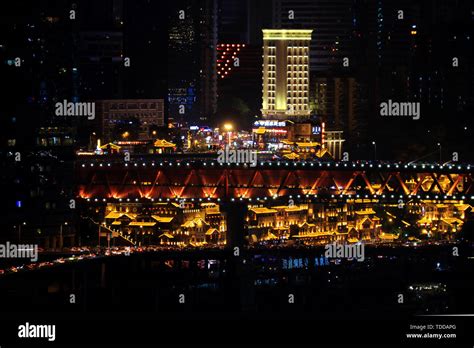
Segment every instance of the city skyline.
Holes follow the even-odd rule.
[[[0,5],[0,73],[2,84],[0,111],[0,145],[2,204],[0,243],[0,304],[5,312],[0,331],[1,344],[72,343],[177,343],[171,329],[185,323],[184,341],[195,344],[216,341],[219,333],[243,343],[248,338],[237,333],[259,330],[258,338],[270,344],[285,342],[295,346],[310,339],[289,330],[261,335],[270,316],[278,327],[310,327],[322,342],[419,342],[468,343],[473,304],[474,192],[472,53],[473,4],[467,1],[291,0],[123,0],[39,1],[29,4],[22,0]],[[338,325],[349,315],[345,336],[333,338],[324,324]]]

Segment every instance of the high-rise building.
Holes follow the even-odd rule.
[[[248,33],[249,20],[248,16],[249,8],[249,4],[248,0],[243,1],[241,0],[219,0],[218,17],[219,40],[222,42],[239,42],[248,43]]]
[[[311,43],[310,50],[310,67],[311,71],[323,71],[339,69],[343,70],[343,58],[348,57],[352,62],[353,54],[353,39],[352,34],[357,21],[355,15],[354,8],[355,0],[274,0],[273,5],[273,28],[290,29],[314,29],[314,39]]]
[[[226,121],[231,121],[239,127],[245,128],[251,125],[255,116],[260,113],[261,101],[254,96],[261,94],[261,82],[262,50],[261,46],[254,46],[241,43],[220,43],[217,48],[218,56],[217,64],[218,86],[218,115],[224,116]]]
[[[362,87],[354,77],[350,76],[334,76],[326,74],[322,75],[317,74],[318,76],[311,76],[310,101],[310,106],[315,115],[328,125],[344,131],[345,135],[355,141],[364,126],[363,120],[360,116],[361,110],[360,111],[361,104],[360,99]]]
[[[216,68],[217,56],[217,44],[218,40],[217,25],[218,9],[217,0],[204,0],[200,6],[200,24],[199,28],[201,44],[200,51],[201,52],[200,79],[200,89],[199,91],[200,107],[199,124],[208,124],[213,120],[217,110],[217,72]]]
[[[210,123],[217,109],[217,73],[216,69],[217,53],[217,17],[218,13],[217,0],[205,0],[201,1],[187,0],[179,0],[168,4],[169,11],[168,50],[168,91],[169,113],[170,119],[177,123],[190,125]]]
[[[297,119],[306,118],[310,116],[309,100],[309,47],[311,39],[312,30],[303,30],[263,29],[263,93],[262,114],[264,118],[271,119]]]
[[[174,4],[176,8],[170,9],[169,25],[168,32],[168,61],[167,65],[169,74],[168,79],[168,112],[170,122],[184,123],[187,122],[195,122],[199,117],[199,110],[197,97],[198,81],[198,77],[197,73],[199,64],[198,35],[195,22],[195,15],[192,15],[193,7],[191,2],[181,1],[181,4]],[[184,17],[179,17],[179,11],[183,11]]]
[[[121,61],[121,73],[123,77],[122,85],[123,94],[117,97],[123,99],[149,99],[164,98],[167,93],[168,56],[163,53],[163,48],[167,46],[168,40],[168,11],[166,2],[157,2],[142,0],[125,1],[123,5],[123,23],[121,27],[123,34],[123,57]],[[116,98],[111,94],[103,99],[109,99]],[[149,13],[154,15],[144,17],[142,13]],[[127,58],[129,59],[129,64],[125,65]]]

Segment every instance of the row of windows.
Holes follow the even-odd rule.
[[[288,48],[288,52],[287,52],[289,56],[306,56],[308,54],[308,50],[306,49],[294,49]]]
[[[308,75],[308,67],[306,66],[298,66],[292,65],[294,66],[289,65],[287,69],[287,74],[296,73],[300,73],[305,75],[306,78]]]
[[[287,75],[287,79],[298,79],[296,78],[302,79],[304,78],[307,82],[308,77],[306,73],[291,73]]]
[[[288,103],[289,104],[293,105],[292,110],[295,111],[307,111],[308,109],[307,105],[292,104],[289,100]]]
[[[307,64],[308,62],[308,58],[310,58],[306,55],[299,55],[293,54],[295,55],[288,55],[287,57],[287,61],[288,63],[299,64]]]
[[[138,113],[133,112],[131,113],[125,113],[115,114],[111,113],[107,114],[104,115],[104,119],[116,119],[132,117],[133,117],[154,118],[163,116],[159,113],[146,112],[142,112]]]
[[[287,97],[292,98],[302,98],[307,99],[307,93],[297,92],[288,92],[287,95]]]
[[[293,104],[292,111],[307,111],[309,110],[307,106],[305,105],[299,105]],[[275,110],[275,105],[270,103],[269,102],[268,110]],[[292,104],[289,102],[288,100],[288,104]]]
[[[153,109],[157,107],[157,103],[153,102],[151,103],[140,103],[139,107],[137,103],[131,103],[127,104],[121,103],[111,103],[110,105],[110,109]],[[163,107],[163,103],[159,103],[157,108],[161,108]]]
[[[302,96],[294,96],[288,95],[287,98],[288,103],[292,104],[295,103],[303,104],[302,103],[304,102],[305,104],[308,100],[308,97]],[[270,103],[275,99],[275,96],[268,94],[267,99],[268,99]],[[290,102],[291,100],[291,103]]]
[[[288,92],[300,92],[307,93],[308,91],[308,87],[303,85],[289,85],[287,91]]]

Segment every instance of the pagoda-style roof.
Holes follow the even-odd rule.
[[[371,215],[375,214],[375,211],[371,208],[367,208],[369,209],[359,210],[355,212],[358,215]]]
[[[113,143],[108,143],[106,144],[105,144],[101,146],[100,145],[100,149],[103,149],[104,150],[109,148],[118,150],[122,147],[118,145]]]
[[[169,223],[175,218],[173,217],[164,217],[156,215],[152,215],[152,218],[158,222],[163,223]]]
[[[256,214],[274,213],[277,213],[277,210],[273,209],[271,209],[264,207],[255,207],[250,209],[248,209]]]
[[[209,226],[209,225],[206,221],[201,218],[195,218],[195,219],[187,221],[183,224],[182,223],[181,227],[188,228],[192,228],[204,226]]]
[[[206,235],[211,235],[215,233],[219,233],[219,231],[218,230],[214,228],[211,228],[207,230],[205,234]]]
[[[159,238],[165,237],[169,239],[174,239],[174,236],[167,232],[164,233],[159,236]]]
[[[138,221],[132,221],[134,222],[130,222],[129,226],[133,226],[148,227],[152,227],[156,225],[156,222],[152,222]]]
[[[296,144],[298,147],[302,147],[306,148],[309,147],[313,147],[320,146],[321,144],[317,142],[296,142]]]
[[[287,154],[286,154],[282,157],[286,157],[285,158],[293,160],[294,159],[298,159],[300,156],[298,154],[291,152],[293,153]]]
[[[166,141],[168,140],[162,139],[157,139],[154,143],[154,147],[167,148],[172,148],[176,147],[176,144]]]

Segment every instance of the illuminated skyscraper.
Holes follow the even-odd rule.
[[[309,46],[311,39],[312,30],[287,30],[281,29],[277,30],[269,29],[263,29],[263,92],[262,117],[269,119],[298,119],[310,116],[309,99]]]

